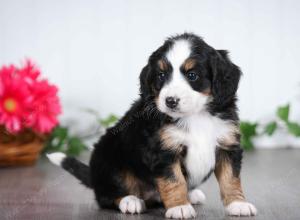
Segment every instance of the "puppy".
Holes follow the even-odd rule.
[[[121,212],[134,214],[145,211],[146,205],[152,202],[162,202],[166,210],[165,217],[179,219],[196,217],[196,212],[191,204],[203,204],[205,196],[199,187],[213,172],[216,176],[220,187],[221,197],[228,215],[249,216],[257,214],[256,208],[245,200],[241,185],[240,174],[242,155],[242,150],[240,146],[239,121],[236,103],[236,93],[241,73],[240,69],[230,61],[226,51],[216,50],[207,44],[198,36],[188,33],[168,38],[150,57],[147,64],[143,69],[140,75],[140,96],[125,115],[114,127],[110,128],[94,147],[89,166],[85,165],[74,158],[68,157],[61,153],[55,153],[48,155],[51,161],[67,170],[86,185],[94,190],[96,199],[100,207],[107,208],[119,208]]]

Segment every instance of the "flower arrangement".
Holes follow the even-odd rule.
[[[19,68],[13,65],[5,66],[0,69],[0,125],[4,125],[8,132],[15,133],[19,132],[25,128],[29,128],[39,133],[49,133],[58,123],[57,117],[61,112],[61,108],[57,92],[58,90],[56,86],[52,85],[46,80],[40,78],[40,70],[35,67],[31,61],[27,61],[23,67]]]
[[[92,111],[95,116],[99,127],[84,136],[75,135],[71,133],[69,127],[60,125],[58,117],[61,113],[61,107],[58,95],[58,88],[54,85],[50,84],[46,79],[42,78],[40,70],[34,65],[32,61],[28,60],[20,68],[14,65],[4,66],[0,69],[0,166],[21,165],[31,165],[36,161],[40,153],[55,152],[59,151],[75,157],[88,148],[83,141],[95,136],[97,137],[101,135],[104,128],[108,127],[117,121],[117,117],[111,115],[106,118],[100,118],[96,112]]]
[[[42,149],[47,137],[58,124],[58,116],[61,112],[61,108],[60,101],[57,94],[59,89],[54,85],[50,84],[47,80],[42,78],[40,70],[28,59],[21,68],[14,65],[4,66],[0,69],[0,165],[10,165],[15,163],[24,164],[32,164],[37,158]]]

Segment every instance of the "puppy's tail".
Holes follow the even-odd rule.
[[[90,171],[89,167],[78,160],[72,157],[69,157],[65,155],[66,154],[60,152],[56,152],[56,153],[47,154],[47,156],[52,163],[63,168],[64,169],[81,181],[84,185],[90,188],[92,188],[90,180]]]

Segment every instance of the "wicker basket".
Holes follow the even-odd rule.
[[[25,130],[20,133],[16,135],[11,134],[6,131],[5,128],[0,126],[0,167],[9,166],[14,166],[33,165],[39,157],[41,151],[42,151],[44,144],[46,140],[46,136],[39,135],[30,130]]]

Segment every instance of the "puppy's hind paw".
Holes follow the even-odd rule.
[[[226,213],[231,216],[254,216],[257,214],[257,210],[253,204],[243,201],[232,201],[226,208]]]
[[[194,218],[196,217],[196,213],[194,209],[191,204],[185,204],[187,205],[176,206],[168,209],[165,215],[166,218],[179,219],[185,219]]]
[[[136,196],[130,195],[123,198],[122,198],[119,204],[119,208],[123,214],[124,213],[136,214],[144,212],[146,209],[145,202],[141,199],[137,198]]]

